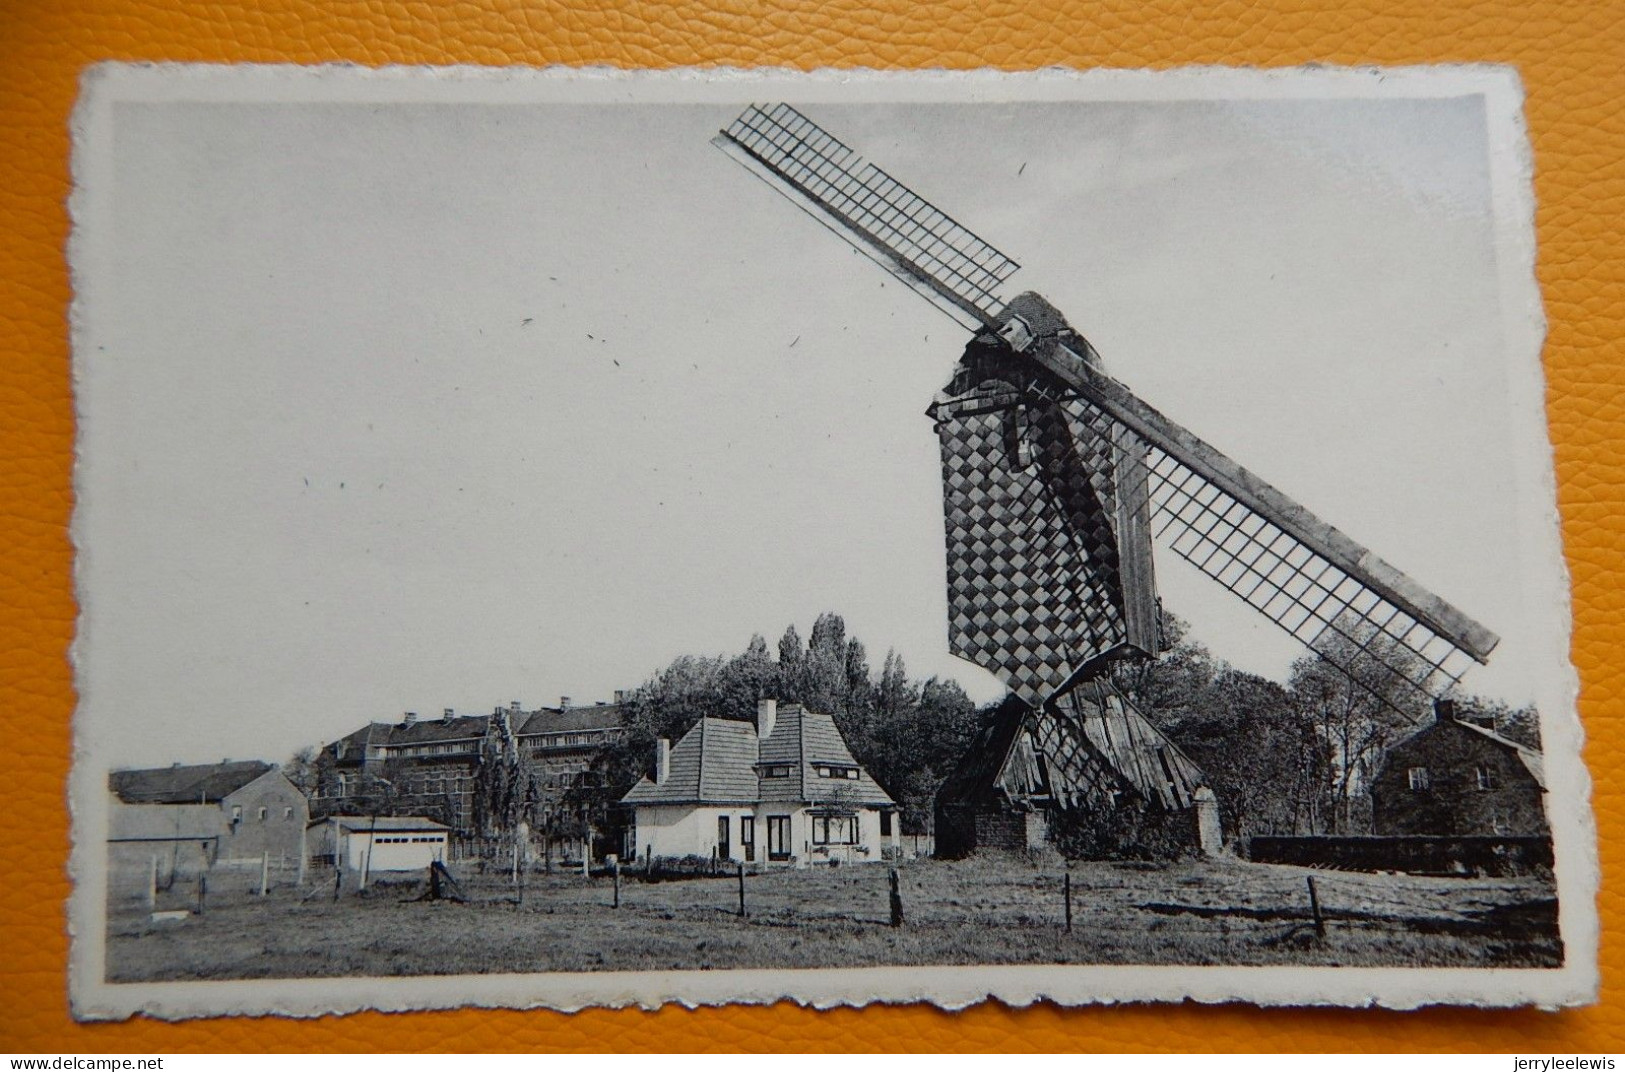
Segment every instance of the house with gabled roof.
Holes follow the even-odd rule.
[[[1542,754],[1463,717],[1452,700],[1437,701],[1432,721],[1388,747],[1371,787],[1374,833],[1381,835],[1540,837],[1550,835],[1544,807],[1546,783]]]
[[[208,868],[222,863],[259,864],[264,856],[280,865],[295,866],[303,851],[308,812],[307,799],[276,765],[262,761],[226,761],[220,763],[111,771],[110,775],[109,852],[116,867],[126,863],[143,866],[154,858],[164,865],[165,873]]]
[[[693,856],[760,865],[804,866],[827,862],[877,862],[898,845],[897,804],[857,762],[830,715],[762,699],[754,722],[703,717],[675,745],[659,740],[654,775],[643,777],[621,800],[635,814],[628,836],[628,852],[640,858]]]

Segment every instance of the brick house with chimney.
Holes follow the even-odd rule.
[[[377,779],[387,779],[392,796],[418,814],[437,819],[462,835],[472,834],[476,772],[488,735],[512,730],[521,754],[537,771],[546,790],[560,795],[596,776],[593,763],[624,734],[624,693],[617,692],[614,702],[576,705],[563,696],[558,706],[525,711],[517,700],[489,715],[463,716],[448,707],[438,719],[421,719],[412,711],[395,723],[370,723],[322,749],[322,772],[311,809],[319,818],[354,811],[377,789]]]
[[[1397,835],[1536,837],[1550,834],[1544,807],[1546,785],[1542,754],[1459,716],[1455,703],[1445,700],[1436,704],[1434,721],[1388,747],[1371,789],[1374,834]]]
[[[825,862],[877,862],[897,847],[900,830],[895,802],[856,761],[830,715],[763,699],[754,722],[703,717],[675,744],[658,741],[654,777],[642,777],[621,800],[634,813],[625,848],[632,857],[705,857],[768,866],[802,866]]]

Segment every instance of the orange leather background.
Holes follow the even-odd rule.
[[[317,2],[313,0],[0,0],[0,479],[0,787],[0,919],[0,1050],[42,1051],[597,1049],[987,1049],[991,1048],[1625,1050],[1620,836],[1625,834],[1625,803],[1611,767],[1625,756],[1620,719],[1625,682],[1625,283],[1625,5],[1616,0],[1453,4],[1421,0],[1231,0],[1208,4],[1175,0],[956,0],[918,5],[901,0],[598,2],[587,4]],[[293,1021],[275,1019],[75,1025],[67,1013],[65,969],[68,824],[64,798],[73,692],[66,654],[74,630],[69,522],[73,433],[66,326],[69,285],[63,253],[69,183],[67,121],[81,67],[101,59],[292,62],[677,65],[981,66],[1362,63],[1504,60],[1522,68],[1537,166],[1541,281],[1551,328],[1545,355],[1565,536],[1577,611],[1575,647],[1602,840],[1603,1004],[1558,1014],[1432,1010],[1410,1014],[1229,1008],[1024,1009],[983,1006],[956,1015],[918,1007],[818,1013],[792,1007],[559,1014],[474,1011]]]

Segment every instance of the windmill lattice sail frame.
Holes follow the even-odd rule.
[[[1428,700],[1446,695],[1473,662],[1485,662],[1499,639],[1481,625],[1140,399],[1101,369],[1098,354],[1057,315],[1061,328],[1011,310],[1022,304],[1000,296],[1018,263],[877,167],[795,109],[783,103],[750,106],[714,139],[715,144],[856,248],[871,257],[981,339],[1008,347],[1012,357],[1046,369],[1065,396],[1055,399],[1129,443],[1144,444],[1152,521],[1159,542],[1398,711],[1411,716]],[[1002,652],[1003,663],[989,667],[1008,684],[1039,698],[1031,679],[1032,652]],[[1078,587],[1070,598],[1086,600],[1092,594]],[[1055,689],[1052,673],[1043,687]]]

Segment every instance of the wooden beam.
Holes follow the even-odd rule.
[[[1370,551],[1136,396],[1124,385],[1090,365],[1082,356],[1055,338],[1041,338],[1026,353],[1118,421],[1322,557],[1483,664],[1501,638]]]

